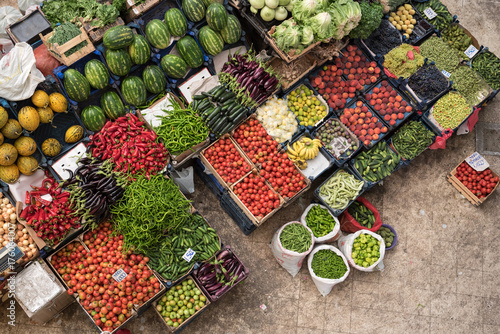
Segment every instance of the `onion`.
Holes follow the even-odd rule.
[[[22,243],[24,246],[28,246],[29,244],[28,240],[23,240]]]
[[[29,248],[34,249],[35,249],[36,245],[35,244],[31,244],[30,243]]]
[[[5,232],[6,231],[2,228],[4,227],[0,228],[0,235],[3,235]]]
[[[12,221],[16,221],[17,217],[18,216],[14,213],[13,212],[10,216],[10,220]]]
[[[3,226],[3,228],[6,232],[8,230],[9,226],[9,224],[8,223],[4,223]]]
[[[27,229],[25,227],[24,229],[23,227],[22,232],[26,234],[27,233]]]
[[[22,237],[24,235],[22,231],[17,231],[17,235],[18,237]]]
[[[8,243],[7,239],[6,241],[5,239],[2,243],[3,246],[5,247]]]
[[[28,239],[29,242],[32,243],[33,243],[33,240],[31,236],[29,236]]]

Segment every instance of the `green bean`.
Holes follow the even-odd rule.
[[[322,197],[326,204],[335,209],[344,209],[348,205],[350,201],[355,199],[359,194],[363,186],[364,182],[357,179],[352,175],[343,170],[340,170],[332,176],[320,189],[320,196]]]
[[[438,100],[434,106],[432,111],[432,115],[442,128],[446,129],[448,128],[453,129],[459,126],[462,121],[467,117],[468,117],[472,110],[465,99],[459,94],[455,92],[450,92]]]
[[[429,130],[419,121],[411,121],[402,127],[392,138],[393,145],[397,152],[405,159],[409,160],[413,159],[426,149],[433,141],[434,133]]]
[[[427,58],[431,61],[434,61],[437,67],[441,70],[445,70],[451,73],[459,65],[460,59],[454,49],[441,39],[439,37],[433,36],[423,42],[419,49],[422,56]]]
[[[330,213],[328,209],[323,208],[318,205],[314,205],[309,211],[306,216],[305,219],[307,225],[312,231],[315,237],[322,237],[333,231],[336,225],[336,221]]]
[[[469,67],[464,65],[465,66],[460,66],[455,70],[451,73],[450,79],[453,83],[453,87],[465,98],[469,105],[474,106],[480,103],[489,93],[489,88],[485,81],[481,78],[479,74]]]
[[[338,255],[333,251],[328,249],[322,249],[315,253],[311,262],[311,267],[315,275],[322,278],[331,279],[338,279],[344,276],[347,271],[347,267],[342,257]]]
[[[307,251],[311,247],[312,243],[312,239],[310,231],[306,227],[301,224],[297,223],[293,223],[284,227],[280,234],[280,241],[282,245],[285,249],[299,253],[303,253]]]

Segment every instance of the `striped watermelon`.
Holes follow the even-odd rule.
[[[218,3],[213,3],[208,6],[206,13],[206,17],[208,25],[215,31],[219,31],[226,27],[228,19],[228,14],[224,6]]]
[[[101,96],[100,103],[101,107],[107,118],[109,118],[113,120],[119,117],[124,116],[126,112],[125,108],[121,99],[117,93],[113,91],[108,91]]]
[[[125,102],[130,104],[134,106],[140,106],[145,104],[147,94],[145,86],[143,81],[139,77],[135,76],[129,76],[123,80],[121,86],[121,90],[125,100]]]
[[[203,64],[203,55],[202,51],[193,37],[189,36],[185,36],[179,40],[176,45],[178,51],[180,55],[189,67],[193,68],[197,68]]]
[[[146,37],[153,47],[160,49],[166,49],[170,44],[170,40],[171,38],[169,30],[165,23],[158,19],[153,19],[147,24],[145,29]]]
[[[224,41],[220,33],[215,31],[208,26],[205,26],[200,29],[199,34],[199,41],[204,51],[209,54],[214,56],[220,53],[223,49],[224,45]]]
[[[131,59],[129,55],[125,49],[121,49],[117,50],[107,49],[106,52],[105,57],[109,68],[112,73],[119,76],[124,76],[128,74],[130,70],[131,66]]]
[[[64,87],[70,99],[79,102],[85,101],[90,95],[90,86],[89,82],[83,74],[74,69],[69,69],[64,72]]]
[[[163,70],[169,77],[177,79],[183,78],[187,72],[187,65],[185,61],[180,57],[172,54],[168,54],[161,59],[161,66]]]
[[[128,46],[133,43],[134,39],[134,34],[131,28],[127,26],[119,25],[107,30],[103,37],[103,43],[106,48],[115,50],[127,47]]]
[[[105,124],[106,120],[105,114],[101,108],[97,106],[93,105],[89,105],[83,109],[81,115],[81,119],[84,125],[88,130],[96,132],[100,131]]]
[[[128,48],[128,52],[132,62],[139,65],[144,64],[149,60],[151,51],[149,44],[144,36],[135,33],[134,37],[134,41]]]
[[[223,29],[220,32],[220,33],[224,40],[226,44],[232,44],[237,42],[240,40],[242,32],[241,25],[238,19],[233,15],[228,15],[228,19],[227,26]]]
[[[165,91],[167,82],[166,83],[166,78],[162,70],[157,65],[151,65],[146,67],[143,72],[143,81],[146,88],[149,92],[155,94],[160,93]]]
[[[204,4],[203,0],[182,0],[182,7],[187,18],[191,21],[196,23],[204,19],[205,18],[206,10],[205,4]]]
[[[206,7],[207,7],[212,3],[218,3],[223,4],[224,2],[224,0],[205,0],[203,1]]]
[[[110,76],[108,71],[104,64],[100,61],[96,59],[88,61],[84,68],[85,76],[89,82],[91,86],[97,89],[103,89],[108,85],[110,80]]]
[[[187,21],[180,9],[176,8],[170,8],[165,14],[165,22],[171,35],[179,37],[185,35],[187,28]]]

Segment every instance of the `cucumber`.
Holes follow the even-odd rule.
[[[215,124],[222,118],[220,113],[212,113],[211,116],[213,118],[209,118],[207,125],[211,130]]]
[[[233,126],[233,123],[232,122],[228,122],[228,124],[220,131],[220,135],[222,135],[230,131]]]
[[[227,120],[228,122],[227,116],[223,116],[218,120],[212,128],[211,128],[213,133],[218,133],[218,131],[225,127]]]
[[[220,98],[220,102],[223,103],[227,100],[228,100],[233,97],[235,97],[235,94],[232,92],[228,92],[226,93],[221,95]]]
[[[193,100],[201,100],[206,98],[206,96],[202,95],[194,95],[193,98]]]

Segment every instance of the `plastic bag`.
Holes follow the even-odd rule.
[[[57,67],[61,66],[58,60],[51,56],[46,47],[44,43],[40,45],[34,51],[34,55],[36,60],[36,64],[37,68],[41,71],[44,76],[53,75],[53,70]]]
[[[308,269],[313,281],[316,286],[318,290],[323,296],[327,296],[331,291],[334,286],[344,281],[348,276],[350,272],[350,268],[347,260],[340,250],[333,246],[327,245],[320,245],[313,250],[309,255],[308,260]],[[314,254],[320,250],[324,250],[325,249],[330,250],[334,252],[342,258],[347,268],[346,273],[341,278],[337,279],[331,279],[323,278],[316,276],[311,266]]]
[[[434,149],[432,150],[439,149],[445,149],[446,147],[446,140],[452,136],[453,132],[452,130],[448,128],[447,130],[443,131],[442,135],[441,136],[437,136],[435,141],[431,146],[430,144],[429,149]]]
[[[377,209],[365,198],[360,196],[356,200],[373,212],[375,219],[375,221],[371,229],[369,229],[363,226],[358,222],[349,214],[348,210],[345,210],[340,217],[341,224],[340,229],[345,232],[353,233],[362,230],[368,230],[374,232],[378,231],[382,224],[381,218],[379,213]]]
[[[32,6],[36,6],[40,4],[40,1],[38,0],[18,0],[18,7],[22,12],[26,12],[28,8]]]
[[[14,47],[12,40],[8,39],[0,38],[0,59],[1,59]]]
[[[172,178],[174,182],[174,183],[178,185],[180,190],[185,194],[189,194],[194,193],[195,189],[193,177],[193,168],[194,167],[190,166],[186,168],[179,171],[175,170],[172,171]]]
[[[311,230],[307,227],[311,235],[312,242],[310,247],[307,251],[303,253],[299,253],[285,249],[281,244],[279,237],[282,231],[287,225],[295,223],[301,224],[297,221],[293,221],[284,225],[279,229],[275,233],[272,240],[271,245],[271,249],[274,256],[281,266],[287,270],[294,278],[299,271],[306,256],[310,253],[313,248],[314,244],[314,236]]]
[[[375,233],[368,230],[360,230],[356,232],[342,237],[338,241],[339,248],[347,259],[350,266],[361,271],[366,272],[372,272],[377,270],[382,271],[384,270],[383,258],[384,258],[386,247],[383,238],[379,235]],[[354,241],[360,234],[369,234],[371,235],[381,242],[379,251],[380,255],[379,259],[372,265],[366,268],[361,266],[356,265],[351,255]]]
[[[3,6],[5,7],[0,7],[0,38],[3,38],[10,39],[5,29],[10,25],[20,19],[22,16],[21,12],[15,8],[10,6]]]
[[[0,96],[11,101],[18,101],[30,98],[33,94],[38,84],[44,81],[45,79],[43,75],[36,67],[33,50],[29,44],[23,42],[21,43],[17,43],[13,49],[5,56],[0,61]]]
[[[315,237],[314,235],[314,239],[315,243],[328,243],[336,241],[341,235],[340,229],[340,225],[341,225],[339,221],[328,209],[328,208],[320,204],[310,204],[305,210],[302,215],[301,218],[301,223],[305,226],[307,227],[306,216],[313,206],[319,206],[324,209],[328,210],[328,213],[335,219],[336,223],[333,230],[329,233],[324,236],[320,237]]]

